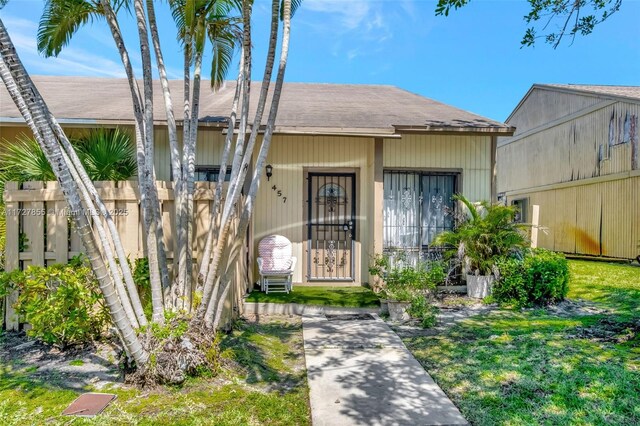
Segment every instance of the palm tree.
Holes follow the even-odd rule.
[[[131,275],[115,226],[74,148],[40,96],[21,63],[4,27],[0,20],[0,75],[12,98],[24,117],[63,189],[79,233],[112,315],[116,327],[127,351],[139,366],[145,367],[150,357],[147,348],[143,347],[135,328],[146,325],[137,290],[130,279]],[[117,10],[124,2],[73,0],[49,0],[51,15],[63,19],[61,6],[79,2],[84,6],[75,24],[61,20],[62,30],[42,39],[65,45],[82,22],[102,16],[106,19],[119,52],[129,81],[135,120],[136,157],[141,190],[143,194],[153,183],[153,168],[150,160],[153,147],[149,145],[149,112],[153,108],[150,83],[150,60],[146,18],[142,0],[133,1],[139,33],[143,63],[144,91],[140,94],[117,18]],[[197,325],[203,322],[214,330],[218,328],[224,300],[229,290],[234,265],[242,246],[260,182],[260,178],[273,133],[288,55],[292,0],[283,0],[282,15],[284,29],[280,62],[266,132],[261,145],[257,166],[246,198],[239,208],[241,214],[238,228],[231,233],[226,224],[220,223],[220,228],[226,228],[231,245],[224,244],[225,238],[216,238],[214,258],[220,259],[220,248],[224,247],[224,268],[210,266],[207,276],[216,278],[215,285],[220,291],[209,291],[209,296],[200,302],[197,314],[192,317],[193,332],[203,333]],[[242,5],[243,18],[242,63],[234,110],[241,109],[241,133],[236,141],[237,165],[243,164],[252,154],[244,142],[248,127],[249,76],[251,65],[251,0],[243,0]],[[203,36],[197,36],[194,43],[194,88],[188,101],[193,107],[184,125],[197,127],[197,92],[201,59],[197,52],[203,50],[198,46]],[[153,281],[159,282],[150,271],[154,307],[153,321],[161,322],[158,313],[163,314],[164,300],[161,288],[153,289]],[[158,234],[152,222],[158,209],[152,196],[148,196],[142,210],[150,212],[144,222],[150,234]],[[100,211],[107,225],[106,230],[101,220],[90,221],[81,212],[89,208]],[[149,239],[149,255],[156,246],[159,254],[165,254],[161,242],[154,246]],[[236,201],[227,198],[221,211],[228,212]],[[274,5],[272,28],[278,26],[278,5]],[[224,147],[229,158],[231,142],[229,138]],[[221,67],[229,59],[219,58],[217,62]],[[271,64],[276,51],[274,47],[269,53]],[[266,85],[271,79],[270,69],[266,74]],[[156,276],[163,265],[155,264]],[[199,31],[192,34],[202,34],[202,19]],[[220,30],[206,30],[219,35]],[[236,177],[242,173],[236,166]],[[272,41],[278,38],[271,31]],[[52,54],[57,51],[49,45]],[[181,176],[185,176],[183,163]],[[189,129],[189,136],[196,131]],[[202,261],[212,263],[210,258]],[[161,304],[157,310],[155,303]]]
[[[14,102],[20,111],[50,163],[59,182],[71,211],[77,232],[82,241],[117,329],[120,333],[123,344],[132,358],[142,366],[147,362],[148,356],[134,330],[134,324],[139,324],[132,312],[131,302],[118,279],[114,266],[116,262],[107,247],[110,243],[105,239],[104,229],[99,230],[100,244],[96,239],[88,219],[83,213],[87,207],[95,207],[91,202],[91,192],[83,175],[84,170],[74,154],[68,151],[70,146],[59,126],[51,114],[23,66],[3,23],[0,18],[0,76]],[[95,221],[96,228],[101,228],[100,221]],[[108,258],[109,269],[105,262],[104,257]]]
[[[119,53],[126,73],[132,98],[135,121],[135,135],[137,150],[137,165],[142,207],[143,226],[147,240],[147,251],[150,268],[153,308],[153,319],[159,322],[163,321],[164,298],[162,289],[170,286],[159,209],[159,204],[153,169],[153,112],[150,59],[144,14],[140,0],[133,1],[141,39],[140,43],[143,61],[143,74],[145,85],[144,95],[141,95],[117,18],[118,13],[123,7],[130,8],[131,0],[46,0],[38,31],[38,49],[46,56],[57,55],[70,41],[72,37],[82,25],[100,19],[106,20]]]
[[[173,172],[179,174],[174,183],[176,195],[176,211],[178,235],[176,251],[178,255],[178,276],[174,283],[175,289],[171,292],[178,294],[182,302],[179,307],[189,310],[191,306],[190,300],[192,291],[190,280],[192,273],[191,247],[193,243],[193,229],[194,225],[193,198],[195,190],[195,158],[198,123],[202,61],[207,38],[212,45],[211,84],[214,91],[220,87],[231,63],[236,46],[241,42],[240,33],[239,18],[232,16],[239,4],[233,0],[171,0],[170,4],[184,52],[184,107],[182,168]]]
[[[135,149],[128,134],[120,129],[107,129],[99,128],[91,131],[73,140],[72,144],[91,180],[96,181],[120,181],[127,180],[136,174]],[[45,154],[35,138],[21,134],[13,143],[7,143],[4,151],[0,153],[0,186],[9,181],[21,182],[32,181],[55,181],[55,174]]]
[[[291,0],[283,0],[282,6],[283,34],[279,65],[267,124],[260,149],[257,158],[254,173],[248,193],[243,205],[238,226],[231,244],[223,249],[218,241],[217,251],[224,251],[225,267],[221,274],[218,270],[218,265],[212,265],[207,277],[208,285],[211,276],[217,277],[215,285],[222,291],[212,291],[212,297],[204,300],[209,302],[204,315],[204,323],[216,330],[219,326],[223,305],[229,291],[233,272],[235,268],[235,263],[240,255],[243,238],[246,233],[253,210],[262,175],[274,130],[287,62],[290,36],[291,6]],[[275,4],[272,9],[272,22],[278,18],[277,9]],[[253,147],[248,146],[245,155],[245,159],[253,154]],[[260,121],[254,120],[253,127],[260,127]],[[220,238],[225,238],[224,228]],[[268,54],[275,55],[275,49]],[[272,24],[271,38],[274,37]],[[245,160],[243,160],[241,168],[244,168]],[[230,206],[226,205],[226,209],[230,210]],[[227,198],[227,203],[233,202]],[[266,81],[270,80],[270,73]],[[263,85],[267,83],[263,80]]]

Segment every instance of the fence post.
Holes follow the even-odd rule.
[[[12,271],[19,268],[19,251],[20,247],[19,239],[20,229],[19,202],[5,202],[6,228],[5,255],[5,271]],[[18,294],[17,291],[7,295],[5,303],[5,319],[6,329],[17,331],[19,326],[19,320],[12,305],[16,302]],[[18,182],[5,182],[5,201],[7,191],[18,190]]]
[[[540,205],[532,205],[532,220],[531,243],[531,248],[537,248],[538,246],[539,219],[539,215]]]

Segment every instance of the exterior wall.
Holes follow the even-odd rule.
[[[599,182],[564,185],[549,190],[516,193],[507,197],[508,202],[514,199],[528,198],[529,213],[527,217],[531,219],[531,210],[534,203],[540,206],[540,223],[546,230],[538,234],[539,246],[553,250],[571,253],[624,258],[632,259],[640,254],[640,172],[636,171],[626,177],[610,180],[599,178]]]
[[[427,170],[444,170],[459,169],[462,177],[462,193],[473,201],[491,200],[491,177],[492,173],[491,158],[491,136],[485,136],[430,135],[403,135],[402,139],[384,139],[384,157],[383,164],[385,169],[396,169],[409,168]]]
[[[528,188],[536,188],[547,185],[631,171],[635,157],[635,169],[638,169],[638,140],[640,129],[636,129],[635,137],[631,142],[609,145],[610,122],[613,115],[615,123],[627,115],[640,117],[640,104],[618,102],[576,118],[542,130],[528,134],[523,137],[517,135],[500,143],[498,147],[497,161],[498,167],[498,189],[501,193]],[[618,137],[619,132],[617,123],[613,128],[614,137]],[[522,109],[530,109],[526,104]]]
[[[272,140],[267,162],[273,166],[273,175],[269,181],[263,179],[258,195],[253,223],[254,246],[256,251],[258,242],[265,236],[276,233],[285,236],[293,242],[294,254],[298,260],[294,276],[294,283],[305,282],[307,254],[306,249],[307,238],[304,213],[307,201],[307,188],[304,171],[355,171],[357,200],[356,211],[356,284],[368,280],[368,267],[371,223],[373,219],[370,201],[373,184],[371,166],[373,162],[374,142],[372,138],[327,136],[301,136],[275,135]],[[275,185],[282,193],[281,197],[271,188]]]
[[[198,133],[196,160],[196,165],[219,165],[225,136],[219,129],[199,128]],[[165,127],[161,126],[156,126],[154,131],[155,145],[154,158],[157,180],[170,180],[171,174],[170,154],[168,138],[168,133]],[[23,134],[30,137],[33,135],[28,127],[24,126],[0,126],[0,140],[12,141]],[[63,126],[68,136],[76,135],[87,130],[80,128]],[[182,143],[182,129],[178,127],[178,139],[180,146]],[[119,126],[120,128],[128,129],[133,133],[133,128],[130,126]]]
[[[535,88],[525,100],[526,108],[520,108],[512,114],[509,119],[509,124],[517,128],[516,135],[521,132],[547,123],[558,118],[570,115],[578,111],[600,102],[603,100],[595,96],[582,95],[541,88]]]
[[[302,283],[306,281],[306,243],[305,212],[307,200],[306,172],[355,172],[357,197],[356,216],[356,284],[367,282],[369,258],[382,249],[382,212],[383,200],[382,169],[408,169],[440,171],[459,171],[461,175],[461,191],[472,200],[489,200],[491,196],[491,136],[480,136],[405,134],[399,139],[375,139],[371,137],[274,135],[267,161],[274,168],[271,180],[263,179],[258,195],[252,227],[253,249],[257,253],[257,244],[264,236],[275,233],[281,234],[292,240],[298,261],[293,282]],[[219,165],[225,135],[219,129],[199,129],[196,165]],[[157,126],[155,136],[156,140],[155,159],[157,180],[170,179],[170,164],[167,131]],[[28,128],[1,127],[3,137],[11,141],[20,130],[28,133]],[[274,185],[283,192],[281,197],[272,189]]]
[[[543,90],[534,90],[514,114],[508,124],[519,126],[515,136],[500,141],[497,153],[498,191],[504,194],[508,203],[516,199],[528,198],[529,214],[524,220],[530,220],[531,205],[540,205],[540,225],[548,228],[547,233],[539,233],[539,246],[570,253],[630,258],[640,255],[640,205],[639,138],[638,119],[640,112],[640,104]],[[624,143],[624,121],[629,116],[629,139]],[[563,113],[557,105],[566,105],[568,109]],[[542,117],[549,121],[541,123]]]

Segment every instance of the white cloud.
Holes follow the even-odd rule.
[[[393,25],[390,21],[398,18],[398,12],[405,15],[413,6],[413,0],[402,0],[402,2],[377,0],[305,0],[302,5],[304,16],[296,17],[310,30],[320,34],[330,40],[329,49],[334,56],[344,55],[349,62],[358,57],[376,53],[379,49],[381,44],[393,38]],[[348,45],[350,49],[343,48]]]
[[[351,0],[347,1],[341,0],[308,0],[303,2],[303,7],[311,11],[318,12],[330,15],[330,19],[334,20],[340,23],[343,28],[347,30],[353,30],[358,28],[365,22],[372,8],[372,2],[367,0]]]

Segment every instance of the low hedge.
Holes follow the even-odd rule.
[[[5,295],[17,290],[19,295],[14,307],[16,311],[31,327],[27,332],[30,336],[50,344],[55,344],[63,347],[76,344],[86,343],[99,338],[111,320],[96,279],[87,264],[79,259],[72,259],[68,265],[57,264],[47,267],[30,266],[24,271],[5,272],[0,274],[0,296]]]
[[[496,265],[499,271],[499,276],[493,285],[492,298],[497,302],[503,304],[510,304],[520,307],[525,307],[546,305],[563,300],[568,293],[569,273],[568,262],[563,254],[543,249],[536,249],[526,252],[518,257],[511,257],[500,259]]]

